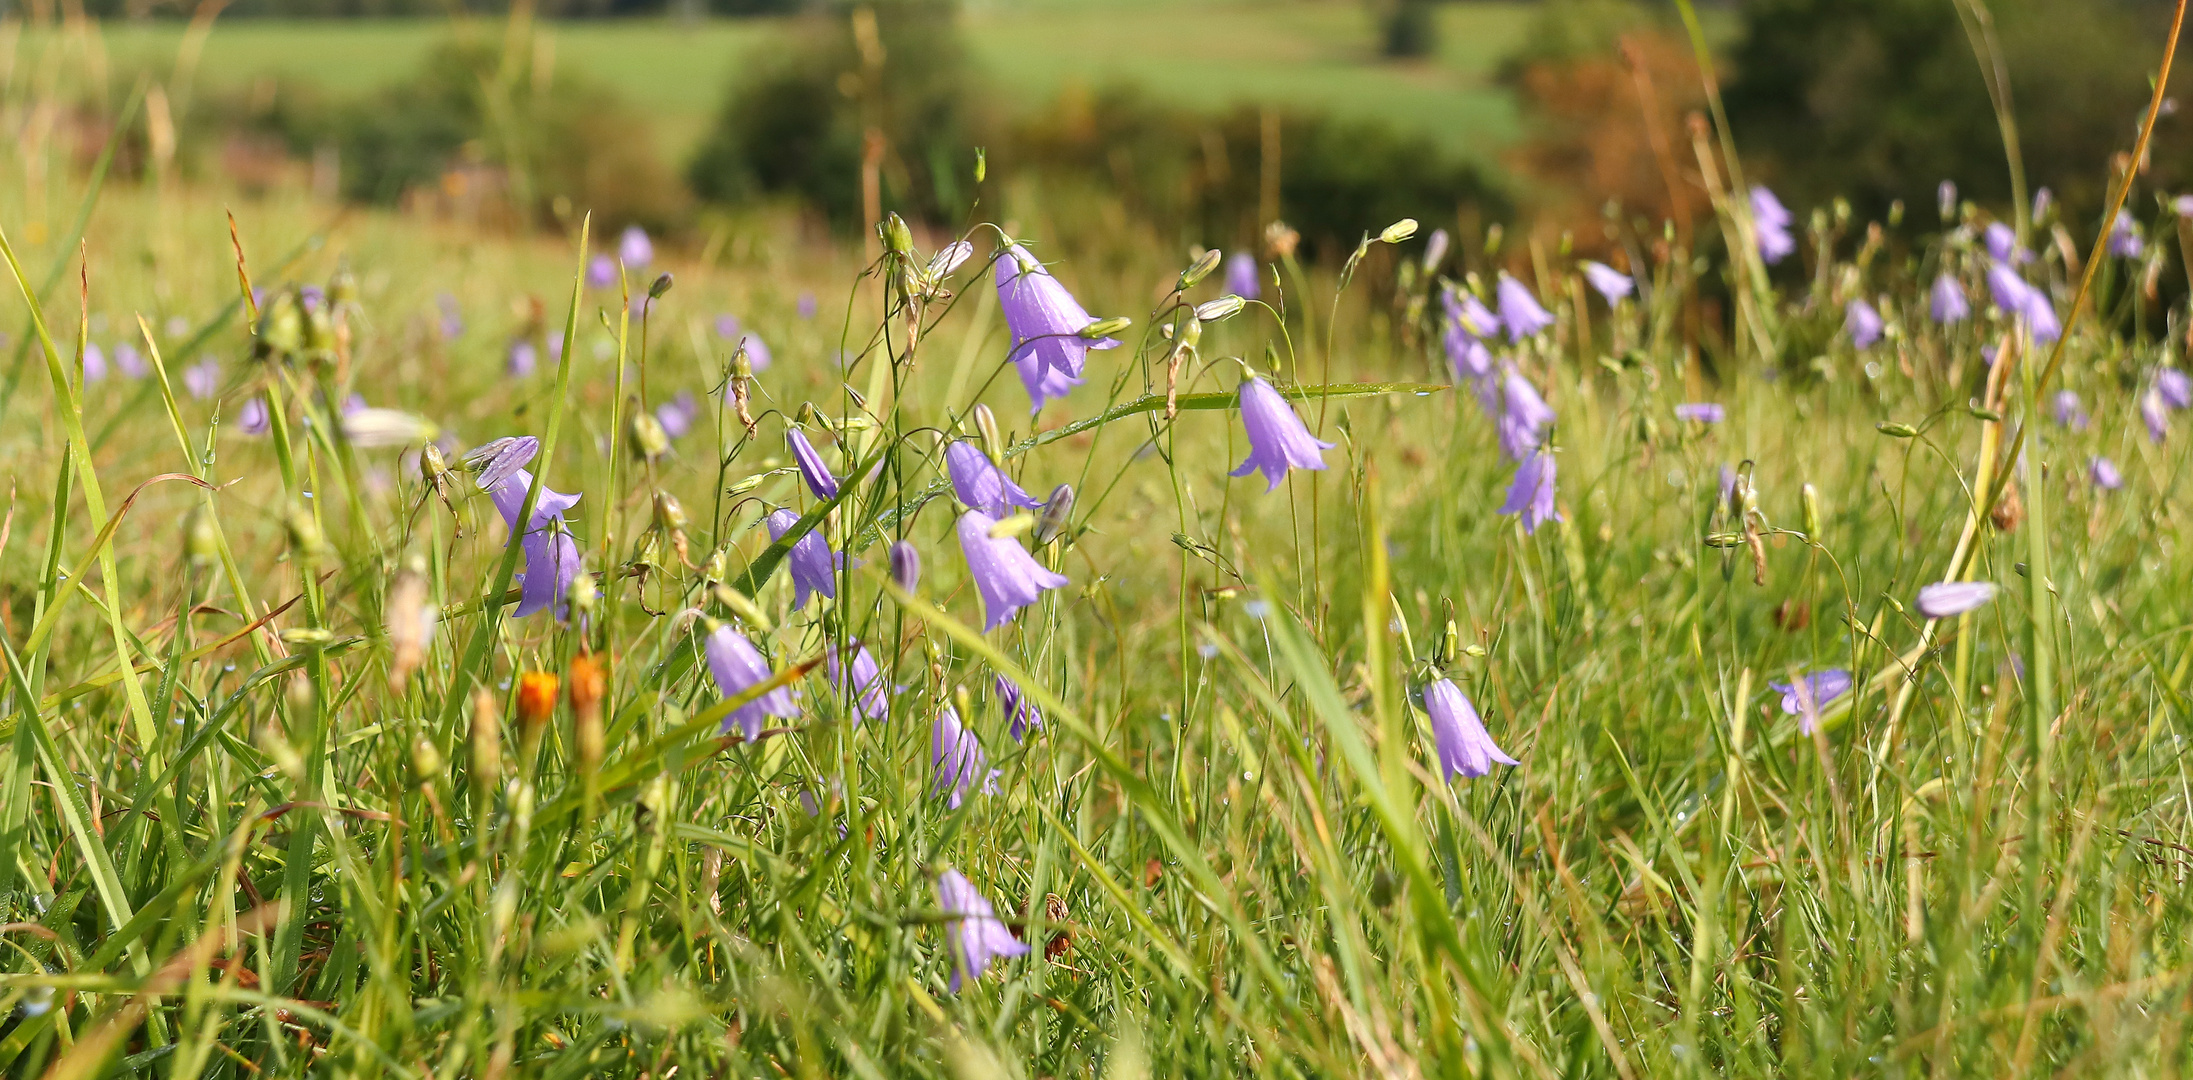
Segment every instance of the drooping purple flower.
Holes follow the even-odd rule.
[[[891,545],[888,552],[888,562],[893,580],[904,592],[913,593],[918,586],[921,572],[921,561],[918,550],[907,540],[898,540]]]
[[[1805,674],[1792,683],[1769,683],[1769,689],[1782,694],[1781,707],[1785,714],[1800,717],[1800,731],[1809,735],[1819,722],[1821,708],[1850,691],[1853,685],[1852,674],[1846,669],[1831,668]]]
[[[997,520],[979,510],[969,510],[959,518],[957,533],[985,611],[985,632],[992,631],[1012,619],[1019,609],[1035,602],[1043,591],[1067,586],[1069,579],[1040,565],[1013,536],[991,536]]]
[[[518,519],[534,477],[524,467],[538,454],[538,440],[528,436],[498,439],[467,454],[466,461],[479,471],[475,481],[491,498],[504,520],[512,542],[521,542],[526,569],[515,578],[521,589],[521,599],[514,616],[521,618],[550,608],[560,622],[568,618],[568,593],[582,566],[580,553],[564,522],[564,512],[577,504],[581,496],[561,494],[543,486],[530,519],[521,530]]]
[[[617,255],[625,267],[634,271],[645,269],[652,261],[654,251],[651,240],[645,230],[637,225],[630,225],[621,233]]]
[[[947,914],[946,936],[955,960],[950,983],[951,992],[958,993],[964,980],[978,979],[992,960],[1015,957],[1029,953],[1030,946],[1016,939],[1006,925],[995,917],[993,908],[969,880],[955,870],[947,869],[938,878],[936,888],[939,904]]]
[[[1537,527],[1549,520],[1558,520],[1560,516],[1555,506],[1556,467],[1553,455],[1545,449],[1538,449],[1520,463],[1505,500],[1497,512],[1502,515],[1518,514],[1527,534],[1534,534]]]
[[[1228,257],[1225,267],[1225,291],[1249,302],[1260,299],[1260,271],[1256,258],[1250,252],[1240,251]]]
[[[2193,406],[2193,378],[2183,371],[2172,367],[2166,367],[2156,370],[2155,387],[2165,404],[2174,409],[2185,409]]]
[[[270,412],[264,396],[254,395],[246,400],[238,410],[238,431],[242,434],[255,437],[268,434],[271,428]]]
[[[151,371],[149,363],[143,354],[127,341],[117,345],[113,357],[114,365],[122,375],[132,380],[141,379],[149,375]]]
[[[1443,262],[1451,244],[1451,237],[1445,228],[1436,228],[1428,238],[1423,258],[1422,265],[1427,274],[1435,272]]]
[[[1520,462],[1537,449],[1543,437],[1544,427],[1556,420],[1556,414],[1528,380],[1511,367],[1501,382],[1502,406],[1497,426],[1502,451],[1512,460]]]
[[[1539,333],[1554,323],[1554,317],[1542,307],[1524,284],[1503,272],[1495,289],[1500,322],[1512,344]]]
[[[1940,325],[1951,325],[1965,320],[1970,314],[1970,306],[1962,286],[1953,274],[1945,271],[1938,275],[1930,290],[1929,299],[1930,316],[1934,322]]]
[[[804,321],[811,320],[816,316],[818,309],[818,299],[812,291],[803,291],[796,300],[796,310],[798,317]]]
[[[933,724],[932,735],[933,795],[945,798],[949,809],[958,809],[971,788],[979,784],[979,791],[984,794],[995,793],[999,771],[990,769],[988,760],[974,732],[965,727],[951,705],[941,705]]]
[[[1678,420],[1708,424],[1716,424],[1724,422],[1726,417],[1725,407],[1718,403],[1683,403],[1674,406],[1674,414]]]
[[[827,500],[835,497],[839,490],[839,481],[830,471],[821,456],[799,428],[788,428],[786,435],[788,445],[797,462],[798,468],[807,486],[817,499]]]
[[[1483,339],[1495,331],[1498,322],[1475,296],[1449,287],[1443,291],[1441,299],[1447,323],[1442,338],[1442,345],[1458,379],[1483,379],[1493,372],[1493,355]]]
[[[200,400],[212,399],[219,390],[220,371],[219,362],[210,357],[205,357],[198,363],[183,370],[182,380],[186,390],[192,398]]]
[[[849,664],[842,663],[837,649],[833,648],[826,655],[829,681],[839,694],[850,699],[853,721],[856,726],[865,720],[881,721],[888,717],[890,695],[893,690],[872,653],[863,645],[855,643],[851,648],[852,659]]]
[[[1451,783],[1456,777],[1471,778],[1487,775],[1494,763],[1513,765],[1520,764],[1500,748],[1485,729],[1472,703],[1450,680],[1442,678],[1425,687],[1424,702],[1431,719],[1441,774]]]
[[[2138,259],[2145,252],[2145,243],[2136,222],[2129,212],[2120,209],[2112,225],[2107,242],[2107,253],[2112,256],[2127,259]]]
[[[2096,456],[2090,466],[2090,480],[2096,488],[2105,491],[2115,491],[2121,489],[2124,483],[2121,473],[2112,460],[2104,456]]]
[[[2159,444],[2165,441],[2168,433],[2169,415],[2163,399],[2157,390],[2152,387],[2140,395],[2138,410],[2152,442]]]
[[[1268,481],[1267,492],[1274,490],[1290,468],[1321,470],[1327,468],[1320,452],[1335,445],[1315,438],[1277,390],[1259,376],[1250,376],[1239,385],[1238,407],[1250,444],[1249,455],[1229,476],[1239,477],[1260,469]]]
[[[1917,594],[1915,606],[1923,616],[1929,619],[1941,619],[1960,615],[1985,605],[1994,598],[1997,588],[1992,582],[1946,581],[1923,586]]]
[[[83,346],[82,365],[83,382],[87,385],[103,381],[108,373],[108,363],[104,351],[95,343],[86,342]]]
[[[1883,320],[1874,307],[1864,299],[1855,297],[1847,302],[1845,328],[1856,348],[1865,349],[1879,341],[1883,330]]]
[[[595,289],[605,289],[619,282],[619,273],[617,263],[610,255],[604,253],[595,255],[589,260],[585,276],[586,286]]]
[[[655,411],[656,418],[663,428],[666,435],[674,441],[688,434],[700,411],[698,404],[690,391],[680,391],[672,400],[659,405]]]
[[[1014,508],[1037,509],[1042,505],[995,465],[982,450],[968,440],[956,440],[946,448],[947,466],[956,496],[966,506],[999,518],[1009,516]]]
[[[513,339],[509,345],[506,356],[506,374],[513,378],[524,378],[534,374],[538,365],[538,348],[528,339],[522,337]]]
[[[2062,332],[2052,301],[2043,291],[2028,284],[2006,263],[1996,260],[1990,264],[1987,274],[1991,297],[1995,305],[2007,316],[2024,319],[2030,334],[2036,342],[2054,341]]]
[[[995,690],[1002,710],[1010,719],[1010,734],[1016,742],[1024,741],[1029,730],[1042,727],[1041,713],[1033,701],[1026,696],[1015,683],[1000,674],[995,676]]]
[[[1794,252],[1796,245],[1790,229],[1793,219],[1789,211],[1770,190],[1763,186],[1755,185],[1750,189],[1749,198],[1758,251],[1763,261],[1769,265],[1775,265]]]
[[[773,674],[766,658],[752,642],[729,626],[718,624],[710,631],[703,644],[704,657],[719,691],[727,700],[769,680]],[[800,715],[788,688],[780,686],[758,696],[733,709],[723,722],[720,733],[728,735],[735,727],[749,743],[760,737],[768,717],[793,718]]]
[[[2076,430],[2083,431],[2089,426],[2090,418],[2084,407],[2080,397],[2075,391],[2068,389],[2061,389],[2054,395],[2052,412],[2055,420],[2060,425]]]
[[[812,594],[819,593],[826,598],[834,599],[837,591],[836,574],[842,563],[842,557],[833,552],[819,531],[809,530],[791,545],[786,561],[795,585],[794,611],[803,609]],[[779,509],[768,515],[766,521],[772,540],[780,540],[801,519],[797,513],[789,509]]]
[[[2025,260],[2016,257],[2021,254],[2017,247],[2015,233],[2008,224],[1996,220],[1983,229],[1983,242],[1991,257],[1997,262],[2008,263]]]
[[[1039,411],[1047,400],[1062,396],[1081,381],[1088,350],[1117,348],[1121,343],[1110,336],[1093,342],[1080,336],[1080,330],[1095,322],[1061,283],[1017,243],[994,261],[999,299],[1012,342],[1007,359],[1015,365],[1032,400],[1032,412]]]
[[[1635,282],[1630,276],[1600,262],[1587,260],[1582,263],[1583,273],[1591,287],[1601,295],[1611,307],[1632,295],[1635,290]]]

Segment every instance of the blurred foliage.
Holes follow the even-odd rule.
[[[437,17],[459,12],[485,16],[504,15],[510,8],[510,3],[448,0],[233,0],[219,8],[222,19],[256,18]],[[550,18],[594,18],[652,15],[698,15],[745,16],[790,14],[814,5],[812,0],[537,0],[531,5],[534,15]],[[83,13],[100,19],[139,18],[151,16],[189,16],[199,5],[199,0],[80,0]],[[0,4],[0,12],[11,5]]]
[[[1391,58],[1420,58],[1436,55],[1439,37],[1434,0],[1391,0],[1381,17],[1381,47],[1384,55]]]

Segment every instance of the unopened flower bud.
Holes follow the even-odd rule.
[[[921,562],[918,551],[909,541],[901,540],[893,543],[889,549],[889,565],[893,580],[903,590],[912,594],[919,584]]]
[[[496,699],[484,686],[473,694],[473,712],[470,730],[473,782],[485,785],[497,782],[501,775],[500,736]]]
[[[1200,322],[1212,322],[1224,320],[1238,313],[1245,307],[1246,301],[1238,295],[1228,294],[1199,305],[1194,310],[1196,319]]]
[[[987,404],[977,404],[972,411],[973,422],[984,443],[984,450],[993,457],[1003,453],[1004,445],[994,413]]]
[[[1074,492],[1070,485],[1060,483],[1050,494],[1045,503],[1034,534],[1035,542],[1039,545],[1048,543],[1064,531],[1074,503]]]
[[[220,538],[216,520],[211,510],[201,504],[190,516],[186,525],[185,548],[186,557],[194,565],[202,567],[218,562],[220,557]]]
[[[1181,273],[1177,287],[1178,291],[1184,291],[1194,286],[1209,275],[1221,262],[1223,254],[1219,249],[1210,249],[1203,252]]]
[[[670,438],[660,421],[653,413],[639,408],[632,413],[627,430],[628,447],[635,456],[649,462],[659,459],[670,449]]]
[[[602,717],[602,703],[606,694],[608,677],[607,664],[591,653],[583,653],[574,658],[569,669],[568,694],[574,718],[574,732],[578,762],[582,775],[592,775],[598,770],[604,751],[604,735]]]
[[[590,614],[598,608],[600,599],[599,586],[593,574],[581,571],[573,579],[567,591],[566,598],[572,609],[580,615]]]
[[[1448,619],[1441,634],[1437,655],[1437,662],[1442,667],[1450,666],[1458,662],[1462,653],[1461,636],[1457,625],[1454,620]]]
[[[1381,242],[1389,244],[1397,244],[1412,237],[1418,231],[1418,222],[1412,218],[1404,218],[1386,227],[1379,236]]]
[[[446,763],[432,742],[426,736],[420,736],[412,745],[411,762],[415,781],[423,788],[445,773]]]
[[[879,233],[887,248],[895,254],[902,256],[912,256],[914,245],[910,230],[905,221],[895,212],[890,212],[879,228]]]
[[[553,716],[558,695],[559,679],[553,672],[529,671],[520,674],[517,699],[518,721],[529,739]]]
[[[1883,434],[1895,438],[1914,438],[1918,433],[1917,429],[1909,425],[1895,422],[1881,422],[1876,425],[1878,431]]]
[[[1112,336],[1132,326],[1132,319],[1122,316],[1116,316],[1095,321],[1082,328],[1078,333],[1081,338],[1089,340],[1097,340]]]
[[[659,299],[669,291],[675,282],[672,273],[664,272],[657,277],[650,285],[648,289],[648,295],[650,299]]]
[[[1803,526],[1806,535],[1816,540],[1820,534],[1822,523],[1819,494],[1815,485],[1807,483],[1801,486],[1800,492]]]
[[[668,491],[658,491],[653,500],[654,516],[657,526],[667,531],[681,531],[688,525],[689,520],[679,500]]]

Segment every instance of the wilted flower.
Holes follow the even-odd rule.
[[[681,391],[670,401],[658,406],[654,414],[666,435],[674,441],[689,433],[693,423],[699,416],[699,407],[690,391]]]
[[[618,258],[627,268],[636,271],[646,268],[651,262],[654,254],[652,243],[647,233],[638,225],[627,226],[619,238]]]
[[[994,630],[1012,618],[1020,608],[1036,602],[1042,591],[1066,586],[1070,579],[1038,564],[1013,536],[991,536],[997,520],[980,510],[969,510],[958,519],[957,532],[971,573],[985,608],[985,632]]]
[[[1781,705],[1785,714],[1800,717],[1800,731],[1809,734],[1818,723],[1821,708],[1849,691],[1853,684],[1852,674],[1845,669],[1831,668],[1807,674],[1790,683],[1768,683],[1770,689],[1783,695]]]
[[[1555,504],[1556,467],[1553,455],[1544,449],[1538,449],[1520,463],[1505,500],[1497,512],[1502,515],[1518,514],[1527,534],[1534,534],[1537,527],[1547,521],[1560,519]]]
[[[584,279],[588,287],[598,289],[608,288],[619,280],[618,269],[615,260],[606,254],[596,254],[589,261]]]
[[[1763,261],[1770,265],[1777,264],[1793,252],[1796,245],[1789,229],[1793,219],[1790,213],[1767,187],[1754,185],[1750,190],[1749,198],[1758,250]]]
[[[115,366],[123,376],[134,380],[143,378],[150,374],[150,366],[143,354],[127,341],[117,345],[113,358]]]
[[[528,339],[522,337],[511,340],[506,355],[506,375],[515,378],[529,377],[538,367],[538,351],[535,345]]]
[[[803,609],[811,594],[818,592],[826,598],[835,598],[837,588],[836,575],[843,558],[832,551],[819,531],[810,530],[793,543],[786,560],[795,585],[794,610]],[[773,541],[781,539],[800,519],[798,514],[789,509],[778,509],[765,519]]]
[[[740,337],[737,348],[745,350],[750,370],[755,373],[766,371],[773,362],[771,351],[758,335],[747,333]]]
[[[538,453],[538,439],[529,436],[499,439],[469,453],[465,460],[477,470],[476,483],[489,494],[504,520],[512,542],[521,542],[526,568],[516,579],[521,588],[521,599],[514,616],[521,618],[552,607],[558,621],[568,618],[568,592],[581,567],[581,554],[564,524],[563,513],[577,503],[581,496],[560,494],[543,485],[528,523],[521,530],[518,519],[534,477],[524,468]]]
[[[786,435],[787,443],[796,460],[801,475],[807,486],[817,499],[827,500],[835,497],[839,490],[839,481],[831,473],[819,454],[799,428],[788,428]]]
[[[1954,275],[1944,271],[1938,275],[1929,292],[1929,309],[1932,320],[1939,325],[1956,324],[1970,316],[1970,306],[1962,286]]]
[[[947,466],[956,496],[966,506],[1000,518],[1010,515],[1014,508],[1036,509],[1042,505],[996,466],[984,452],[969,440],[956,440],[946,448]]]
[[[2137,259],[2145,252],[2145,245],[2137,224],[2129,212],[2120,209],[2113,223],[2107,242],[2107,251],[2111,256],[2128,259]]]
[[[2123,478],[2118,468],[2110,458],[2098,455],[2093,460],[2090,467],[2090,479],[2094,486],[2103,491],[2117,491],[2123,486]]]
[[[951,992],[958,993],[964,979],[978,979],[992,960],[1019,956],[1031,951],[1029,946],[1015,938],[1003,922],[997,919],[991,906],[965,877],[955,870],[947,869],[939,876],[936,887],[939,904],[947,914],[946,933],[955,961],[950,983]]]
[[[1494,763],[1513,765],[1520,763],[1500,749],[1485,729],[1472,703],[1449,679],[1441,678],[1425,688],[1424,699],[1432,724],[1441,774],[1451,782],[1456,777],[1472,778],[1486,775]]]
[[[965,727],[950,704],[940,706],[932,728],[933,794],[945,798],[949,808],[958,810],[970,788],[979,783],[981,794],[995,793],[999,771],[990,769],[987,757],[974,733]]]
[[[1989,582],[1959,582],[1951,581],[1931,584],[1920,588],[1916,598],[1916,607],[1923,616],[1929,619],[1941,619],[1963,614],[1985,605],[1994,598],[1997,586]]]
[[[1253,301],[1260,298],[1260,271],[1256,258],[1248,251],[1239,251],[1227,258],[1225,270],[1225,292]]]
[[[1502,381],[1502,407],[1497,426],[1502,450],[1512,460],[1521,461],[1538,447],[1542,439],[1544,427],[1556,420],[1556,414],[1535,389],[1520,373],[1510,367]]]
[[[270,414],[266,400],[261,396],[254,395],[243,403],[238,412],[238,432],[250,436],[261,436],[267,434],[271,427]]]
[[[2168,432],[2169,415],[2163,399],[2156,389],[2151,388],[2140,396],[2138,410],[2152,442],[2160,444],[2165,440]]]
[[[1048,400],[1063,396],[1080,382],[1088,350],[1117,348],[1121,342],[1108,336],[1094,341],[1079,336],[1082,329],[1096,322],[1055,278],[1017,243],[998,256],[994,265],[1000,304],[1011,336],[1009,359],[1017,368],[1036,412]]]
[[[709,633],[703,644],[704,656],[719,692],[727,698],[734,697],[770,679],[773,675],[765,657],[748,639],[727,625],[717,624]],[[799,714],[787,688],[779,686],[734,709],[725,719],[720,731],[726,735],[736,727],[748,742],[759,739],[767,717],[792,718]]]
[[[1582,270],[1589,284],[1612,306],[1632,295],[1635,289],[1635,282],[1630,276],[1600,262],[1587,260],[1582,263]]]
[[[103,381],[108,372],[108,362],[103,350],[95,343],[86,342],[83,346],[82,365],[83,383],[88,384]]]
[[[218,362],[209,356],[183,370],[182,379],[185,389],[194,399],[203,400],[211,399],[219,390],[220,370]]]
[[[1537,334],[1553,324],[1555,318],[1541,306],[1527,287],[1513,277],[1503,273],[1495,289],[1500,322],[1512,344]]]
[[[1852,298],[1846,305],[1845,329],[1849,334],[1855,347],[1861,349],[1868,348],[1882,338],[1883,320],[1876,310],[1863,298]]]
[[[1026,697],[1015,683],[1001,674],[995,676],[995,689],[1002,710],[1010,719],[1010,734],[1016,742],[1024,740],[1028,731],[1042,726],[1041,714],[1033,701]]]
[[[856,643],[851,648],[852,659],[849,664],[841,663],[839,651],[833,647],[825,656],[830,683],[839,694],[850,697],[855,725],[865,720],[883,721],[888,715],[891,688],[872,653],[865,646]]]
[[[893,580],[902,590],[912,594],[918,586],[921,568],[921,560],[917,549],[908,541],[898,540],[889,547],[888,559]]]
[[[1322,470],[1327,467],[1320,452],[1336,445],[1315,439],[1278,391],[1260,377],[1252,375],[1240,384],[1238,406],[1250,444],[1249,455],[1229,476],[1239,477],[1260,469],[1268,482],[1267,491],[1274,490],[1290,468]]]
[[[2074,390],[2062,389],[2055,394],[2053,400],[2053,416],[2057,423],[2075,430],[2085,430],[2089,424],[2089,415],[2084,409],[2080,396]]]
[[[1717,424],[1725,421],[1725,407],[1717,403],[1684,403],[1674,406],[1674,414],[1677,420],[1710,424]]]
[[[2174,409],[2193,407],[2193,378],[2177,368],[2165,367],[2157,370],[2155,378],[2155,388],[2165,404]]]

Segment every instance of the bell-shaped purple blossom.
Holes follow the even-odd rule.
[[[1587,260],[1582,263],[1582,270],[1588,284],[1603,297],[1610,307],[1629,297],[1634,293],[1636,284],[1632,277],[1600,262]]]
[[[1770,190],[1763,186],[1754,185],[1748,193],[1758,252],[1767,265],[1776,265],[1795,251],[1795,242],[1790,230],[1793,219],[1789,211]]]
[[[1041,566],[1014,537],[990,535],[998,522],[981,510],[969,510],[961,516],[957,525],[957,533],[985,611],[985,632],[992,631],[1012,619],[1019,609],[1035,602],[1043,591],[1069,585],[1069,578]]]
[[[624,230],[619,239],[618,257],[625,267],[634,271],[645,269],[652,261],[654,254],[652,242],[645,230],[637,225],[631,225]]]
[[[2161,395],[2152,387],[2139,396],[2138,411],[2152,442],[2159,444],[2166,440],[2169,424],[2169,414]]]
[[[266,399],[262,396],[254,395],[243,402],[239,409],[237,423],[239,433],[255,437],[267,435],[271,429],[271,419]]]
[[[1011,737],[1017,742],[1024,741],[1029,731],[1043,726],[1041,714],[1035,703],[1023,693],[1015,683],[1001,674],[995,676],[994,686],[1002,711],[1009,717]]]
[[[1229,256],[1225,265],[1225,291],[1248,301],[1260,300],[1260,269],[1256,259],[1250,252],[1242,251]]]
[[[595,289],[605,289],[617,283],[619,276],[616,260],[606,254],[596,254],[589,260],[585,274],[585,280],[587,287]]]
[[[801,475],[807,486],[817,499],[827,500],[835,497],[839,490],[839,481],[830,471],[819,454],[799,428],[788,428],[786,435],[787,443],[796,461]]]
[[[152,372],[149,363],[141,352],[128,342],[117,344],[113,356],[114,366],[123,376],[133,380],[144,378]]]
[[[1091,342],[1079,333],[1095,321],[1056,278],[1018,244],[998,256],[994,264],[1000,305],[1012,340],[1008,358],[1016,367],[1033,402],[1032,412],[1039,411],[1047,400],[1063,396],[1081,381],[1088,350],[1117,348],[1121,342],[1109,337]]]
[[[2173,367],[2165,367],[2157,370],[2155,377],[2155,389],[2165,404],[2174,409],[2185,409],[2193,406],[2193,377],[2189,377],[2187,373]]]
[[[1810,734],[1819,722],[1821,708],[1850,691],[1853,685],[1852,673],[1844,669],[1832,668],[1805,674],[1792,683],[1769,683],[1769,689],[1782,694],[1781,707],[1785,714],[1800,717],[1800,731]]]
[[[1983,231],[1983,242],[1991,257],[1997,262],[2010,263],[2024,260],[2018,257],[2021,253],[2017,247],[2015,233],[2008,224],[1998,221],[1986,226]]]
[[[690,391],[680,391],[673,399],[658,406],[655,411],[655,416],[667,436],[673,440],[682,438],[687,435],[700,414],[700,407]]]
[[[1854,297],[1846,303],[1845,328],[1855,348],[1862,349],[1868,348],[1880,340],[1883,330],[1883,320],[1875,308],[1864,299]]]
[[[716,625],[703,642],[704,657],[719,691],[728,699],[768,681],[773,675],[766,657],[745,637],[727,625]],[[728,735],[735,727],[749,743],[760,738],[768,717],[791,718],[799,715],[788,688],[780,686],[738,706],[725,719],[719,732]]]
[[[1725,407],[1717,403],[1682,403],[1674,406],[1674,415],[1680,421],[1714,424],[1723,423],[1726,417]]]
[[[108,362],[104,351],[95,343],[86,342],[83,346],[82,357],[82,368],[83,382],[87,385],[103,381],[108,373]]]
[[[2089,476],[2092,483],[2097,489],[2105,491],[2116,491],[2123,487],[2124,481],[2120,471],[2111,459],[2105,456],[2097,456],[2091,461]]]
[[[837,593],[836,576],[843,558],[832,551],[819,531],[810,530],[793,543],[786,559],[795,587],[794,611],[803,609],[812,594],[819,593],[826,598],[834,599]],[[773,541],[781,539],[800,519],[798,514],[789,509],[778,509],[767,517],[766,522]]]
[[[1929,292],[1929,312],[1932,319],[1937,325],[1949,325],[1961,322],[1970,316],[1970,305],[1961,284],[1953,274],[1944,271],[1937,276]]]
[[[476,482],[491,498],[505,522],[511,541],[521,543],[526,568],[516,576],[522,595],[514,616],[522,618],[551,607],[560,622],[568,617],[568,592],[582,565],[581,555],[564,522],[564,513],[579,502],[581,496],[560,494],[543,485],[530,519],[522,529],[518,520],[534,477],[524,467],[538,454],[538,441],[531,436],[499,439],[473,451],[466,459],[477,471]]]
[[[956,440],[947,447],[946,456],[948,470],[956,496],[963,505],[998,518],[1009,516],[1015,508],[1036,509],[1043,506],[995,465],[983,451],[968,440]]]
[[[1545,449],[1538,449],[1518,465],[1515,477],[1503,503],[1497,512],[1502,515],[1518,514],[1527,534],[1534,534],[1537,527],[1549,520],[1558,520],[1560,516],[1555,505],[1556,466],[1553,455]]]
[[[1485,729],[1472,703],[1451,681],[1442,678],[1425,687],[1424,702],[1431,719],[1441,774],[1451,783],[1456,777],[1471,778],[1487,775],[1494,763],[1513,765],[1520,764],[1500,748]]]
[[[1537,449],[1543,438],[1544,428],[1556,419],[1556,414],[1531,383],[1511,367],[1501,382],[1502,403],[1497,428],[1502,451],[1512,460],[1520,462]]]
[[[1512,344],[1541,332],[1554,323],[1554,317],[1542,307],[1526,285],[1503,272],[1496,287],[1496,298],[1500,322]]]
[[[2115,258],[2138,259],[2145,253],[2145,243],[2137,223],[2129,212],[2120,209],[2112,225],[2107,242],[2107,253]]]
[[[993,908],[969,880],[955,870],[947,869],[938,878],[936,888],[939,904],[947,914],[946,934],[954,961],[949,990],[957,994],[965,980],[978,979],[992,960],[1022,956],[1030,951],[1030,946],[1014,937],[1008,927],[995,916]]]
[[[505,374],[513,378],[523,378],[531,375],[536,371],[538,364],[538,350],[532,342],[525,338],[517,338],[510,342],[506,355]]]
[[[1229,476],[1239,477],[1259,469],[1268,481],[1267,492],[1274,490],[1290,468],[1321,470],[1327,468],[1320,453],[1336,445],[1315,438],[1279,392],[1259,376],[1250,376],[1241,383],[1238,394],[1238,407],[1250,445],[1249,455]]]
[[[2055,312],[2053,302],[2044,291],[2028,284],[2006,263],[1997,260],[1988,267],[1987,278],[1993,303],[2007,316],[2023,319],[2032,338],[2038,342],[2053,342],[2061,333],[2061,326]]]
[[[908,541],[900,540],[893,543],[888,550],[888,559],[892,580],[903,590],[912,594],[918,586],[921,572],[921,561],[918,550]]]
[[[850,700],[853,719],[856,726],[865,720],[880,721],[887,719],[890,697],[895,690],[884,675],[873,654],[863,645],[856,643],[850,647],[851,663],[841,662],[839,651],[833,647],[826,655],[829,682],[838,694]]]
[[[2089,426],[2090,418],[2078,394],[2071,389],[2061,389],[2053,396],[2052,409],[2054,418],[2058,424],[2074,430],[2083,431]]]
[[[198,363],[185,368],[182,374],[182,381],[187,392],[193,399],[204,400],[212,399],[219,390],[220,368],[218,361],[208,356]]]
[[[1922,586],[1917,595],[1915,605],[1923,617],[1930,619],[1943,619],[1967,613],[1991,602],[1998,588],[1991,582],[1949,581]]]
[[[1493,373],[1493,355],[1483,339],[1496,332],[1497,320],[1473,294],[1451,288],[1442,291],[1441,299],[1446,319],[1442,345],[1458,379],[1483,379]]]
[[[968,792],[979,785],[980,794],[996,793],[996,780],[1001,771],[992,769],[975,733],[964,726],[952,706],[947,704],[940,707],[933,724],[932,735],[933,795],[944,798],[950,810],[960,808]]]

